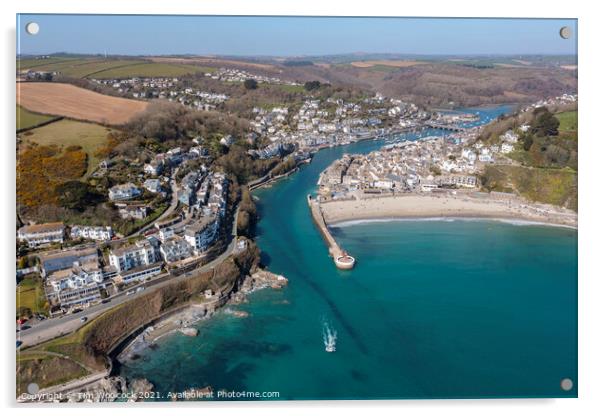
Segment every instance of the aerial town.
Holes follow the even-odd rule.
[[[54,342],[75,338],[97,321],[108,326],[115,320],[111,330],[85,339],[97,343],[83,352],[70,344],[60,354],[89,354],[85,374],[100,374],[108,369],[109,353],[131,335],[135,346],[172,329],[191,337],[198,333],[190,324],[222,307],[230,317],[245,318],[249,313],[236,308],[248,301],[246,295],[260,288],[284,289],[288,278],[269,271],[269,256],[262,256],[254,234],[260,217],[257,188],[269,189],[276,181],[303,171],[321,149],[375,144],[364,154],[344,153],[311,181],[316,193],[299,195],[309,201],[312,217],[329,245],[329,253],[339,270],[353,269],[356,259],[337,244],[330,232],[331,224],[356,217],[337,214],[337,203],[391,200],[400,196],[436,198],[474,198],[482,201],[499,200],[506,210],[516,201],[520,209],[535,209],[540,215],[563,215],[569,227],[577,224],[572,198],[550,202],[563,208],[537,207],[528,192],[519,193],[511,178],[491,169],[530,168],[534,162],[562,168],[576,163],[576,156],[543,134],[537,137],[538,117],[552,117],[549,108],[568,113],[576,111],[577,94],[565,93],[513,106],[510,114],[497,113],[485,122],[473,107],[456,105],[451,101],[440,107],[375,90],[349,89],[314,80],[302,82],[274,72],[261,73],[238,66],[200,67],[195,74],[182,74],[180,64],[173,65],[171,75],[150,75],[163,67],[151,62],[131,64],[132,74],[124,74],[122,58],[116,60],[116,72],[102,77],[103,68],[76,81],[63,72],[99,63],[85,59],[69,68],[61,60],[54,71],[35,61],[52,59],[39,57],[17,74],[22,101],[18,101],[18,111],[29,111],[34,124],[18,128],[16,260],[17,288],[17,348],[26,356],[20,375],[39,365],[26,357],[47,349],[54,355]],[[58,112],[36,108],[37,100],[27,101],[40,94],[69,97]],[[186,304],[194,305],[182,317],[162,318]],[[327,331],[326,353],[336,351],[333,332]],[[82,377],[75,371],[46,384],[51,390],[54,382]],[[148,76],[133,73],[146,64],[152,66]],[[137,357],[134,347],[121,356]],[[132,315],[115,317],[121,308]],[[91,100],[85,105],[72,105],[79,100]],[[354,206],[350,210],[357,216],[363,212]]]

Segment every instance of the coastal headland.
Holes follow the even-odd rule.
[[[320,207],[325,223],[331,225],[348,221],[397,218],[429,218],[452,217],[501,219],[521,220],[577,228],[577,214],[573,211],[548,205],[528,203],[520,198],[498,199],[487,197],[480,198],[475,196],[446,194],[439,196],[415,194],[410,195],[375,197],[356,200],[334,200],[320,203]]]

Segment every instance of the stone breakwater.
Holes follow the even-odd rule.
[[[328,247],[329,253],[332,258],[337,268],[345,270],[352,269],[355,264],[355,258],[347,254],[338,244],[328,229],[328,228],[321,210],[320,204],[309,195],[308,195],[307,199],[314,224],[317,226]]]

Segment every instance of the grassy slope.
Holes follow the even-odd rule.
[[[118,59],[87,58],[85,59],[67,59],[55,60],[37,65],[34,62],[33,67],[26,65],[28,62],[16,63],[21,65],[20,69],[31,67],[31,69],[38,71],[56,71],[66,76],[77,78],[85,77],[89,74],[96,72],[126,65],[132,65],[146,62],[142,60],[126,59]]]
[[[40,145],[56,145],[66,147],[72,145],[77,145],[81,146],[88,156],[88,168],[87,175],[95,169],[99,162],[98,158],[94,154],[99,147],[105,144],[107,135],[111,130],[105,127],[95,124],[68,120],[63,120],[32,130],[22,136],[24,143],[34,142]]]
[[[39,278],[27,276],[18,285],[16,289],[16,304],[17,310],[21,307],[27,307],[34,313],[41,313],[46,314],[48,311],[42,280]]]
[[[33,355],[25,354],[21,354],[17,356],[17,376],[16,380],[17,386],[17,396],[27,392],[27,386],[31,383],[36,383],[41,388],[59,384],[82,377],[88,374],[87,370],[79,364],[71,360],[66,358],[43,354],[37,354]]]
[[[200,66],[177,64],[159,63],[144,63],[136,65],[131,65],[118,67],[93,74],[93,77],[101,79],[114,78],[143,77],[175,77],[198,72],[208,72],[209,68],[200,67]]]
[[[37,125],[57,118],[57,117],[40,114],[32,112],[28,110],[17,105],[16,108],[16,130],[33,127]]]
[[[576,131],[578,128],[577,111],[569,111],[555,114],[555,116],[560,122],[559,131],[564,132],[569,132]]]

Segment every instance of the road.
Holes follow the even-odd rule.
[[[123,291],[108,298],[111,301],[92,306],[79,313],[66,315],[60,317],[47,319],[24,331],[17,333],[17,339],[22,342],[21,348],[35,345],[59,336],[67,334],[74,331],[85,324],[79,319],[84,316],[90,320],[98,316],[109,309],[125,302],[136,298],[146,293],[149,289],[156,290],[164,286],[210,270],[219,264],[232,254],[236,247],[237,239],[233,237],[225,251],[212,261],[194,270],[175,277],[168,273],[164,273],[159,275],[149,282],[144,282],[129,289],[128,291],[135,290],[140,287],[144,287],[144,290],[130,295]]]
[[[174,171],[170,178],[171,196],[171,202],[169,207],[154,221],[141,228],[141,229],[131,235],[126,237],[137,236],[154,226],[154,224],[159,222],[166,218],[174,212],[178,205],[177,186],[177,174],[179,170],[178,166]]]

